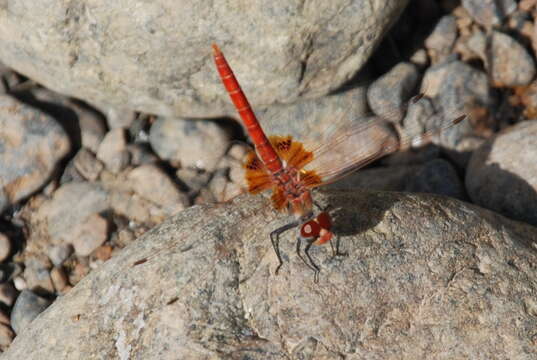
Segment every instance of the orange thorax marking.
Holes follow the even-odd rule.
[[[262,162],[254,151],[248,154],[245,164],[246,173],[245,175],[249,192],[255,194],[269,189],[273,189],[272,199],[273,205],[276,209],[281,210],[288,208],[293,213],[300,216],[311,210],[311,197],[309,193],[309,189],[320,184],[322,180],[311,170],[303,170],[303,167],[313,160],[313,153],[304,149],[303,144],[293,140],[291,136],[270,136],[269,140],[276,151],[277,155],[283,161],[283,168],[275,173],[271,173]]]

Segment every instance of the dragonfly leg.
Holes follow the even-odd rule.
[[[280,252],[279,247],[279,236],[284,232],[292,228],[296,227],[300,224],[298,221],[294,221],[281,227],[277,229],[276,229],[270,233],[271,243],[272,241],[273,248],[277,256],[279,263],[275,271],[276,276],[277,275],[283,263]]]
[[[329,203],[327,206],[323,207],[318,203],[315,201],[313,201],[314,205],[322,212],[328,212],[328,211],[331,207],[331,206]]]
[[[339,236],[336,236],[335,245],[333,240],[330,241],[330,245],[332,250],[332,255],[333,257],[340,256],[348,256],[348,253],[346,252],[341,252],[339,248],[340,246],[340,240]]]
[[[299,254],[299,256],[314,272],[314,282],[317,283],[318,281],[318,275],[320,271],[320,268],[316,265],[311,256],[309,253],[309,250],[313,244],[316,240],[316,238],[312,238],[314,239],[308,239],[307,245],[306,246],[304,250],[304,252],[309,261],[309,264]]]
[[[300,249],[301,249],[302,237],[299,236],[297,240],[296,251],[298,256],[310,269],[316,273],[320,271],[316,264],[313,262],[309,256],[308,257],[311,262],[310,264],[301,254]]]

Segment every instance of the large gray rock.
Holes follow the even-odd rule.
[[[299,97],[313,97],[325,94],[349,80],[366,61],[381,39],[406,5],[408,0],[333,0],[252,2],[239,7],[236,1],[207,2],[203,1],[171,2],[167,0],[144,2],[130,0],[69,2],[52,0],[41,3],[16,1],[0,7],[0,60],[36,81],[59,92],[84,99],[95,104],[134,109],[154,114],[198,117],[235,114],[215,70],[211,54],[211,42],[220,44],[254,105],[295,102]]]
[[[537,228],[509,220],[483,209],[448,198],[395,193],[364,193],[334,192],[316,198],[334,205],[335,228],[347,257],[331,258],[330,246],[317,247],[311,252],[322,269],[319,284],[314,283],[313,274],[295,255],[295,234],[290,232],[283,237],[281,247],[285,262],[278,276],[273,275],[277,262],[268,238],[270,231],[286,222],[285,217],[272,211],[262,196],[239,197],[232,203],[214,207],[193,206],[145,234],[138,241],[84,279],[70,292],[45,311],[17,337],[2,359],[84,359],[91,358],[190,359],[281,359],[298,358],[349,359],[492,358],[533,359],[537,354],[534,344],[537,322],[537,271],[533,265],[537,260],[533,239],[537,239]]]

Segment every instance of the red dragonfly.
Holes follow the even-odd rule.
[[[266,136],[248,101],[223,54],[217,45],[213,44],[214,60],[222,81],[241,118],[255,149],[248,154],[244,166],[246,170],[245,175],[249,193],[255,194],[272,189],[272,204],[276,210],[287,211],[295,217],[293,221],[271,232],[270,238],[279,262],[275,272],[277,274],[283,264],[279,248],[279,237],[283,232],[296,227],[300,227],[297,245],[297,253],[301,260],[317,274],[320,270],[309,254],[309,249],[313,244],[318,245],[329,242],[333,237],[331,218],[326,208],[321,208],[312,200],[311,189],[335,181],[381,157],[417,142],[422,143],[440,131],[462,121],[467,115],[462,115],[438,128],[424,133],[409,135],[399,134],[379,119],[338,129],[329,141],[309,149],[302,143],[289,136]],[[303,240],[306,244],[304,249],[305,259],[300,252]],[[336,250],[332,247],[335,255],[342,255]],[[412,101],[419,100],[420,95]]]

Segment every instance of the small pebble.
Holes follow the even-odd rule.
[[[52,282],[50,278],[50,269],[51,265],[47,258],[43,259],[34,257],[30,257],[25,260],[25,267],[23,275],[26,281],[27,285],[29,289],[41,289],[53,293],[54,289]]]
[[[118,173],[129,165],[130,158],[130,154],[126,146],[127,142],[125,130],[121,128],[117,128],[109,131],[106,135],[101,143],[97,152],[97,158],[102,161],[108,170],[114,173]]]
[[[82,147],[86,148],[95,153],[97,153],[99,146],[107,131],[105,121],[99,113],[87,107],[84,107],[72,101],[69,107],[77,114],[79,127],[80,127],[81,139]]]
[[[195,120],[191,120],[179,118],[166,118],[160,117],[151,125],[149,140],[154,151],[163,159],[180,163],[181,167],[195,167],[209,171],[213,170],[225,152],[229,144],[230,136],[223,126],[213,121]]]
[[[410,58],[410,62],[417,66],[420,70],[426,67],[429,63],[429,60],[426,49],[420,48],[414,52]]]
[[[74,271],[70,272],[69,275],[69,283],[73,285],[75,285],[88,274],[90,270],[88,264],[80,262],[75,265]]]
[[[196,205],[201,205],[219,202],[219,198],[218,200],[213,194],[211,190],[207,188],[201,188],[199,192],[197,193],[195,199],[194,197],[193,204]]]
[[[476,29],[469,37],[466,37],[464,42],[460,42],[457,47],[457,51],[462,54],[463,60],[468,61],[474,59],[481,59],[486,66],[489,67],[489,59],[487,55],[488,50],[487,49],[489,45],[489,41],[485,33]]]
[[[367,99],[372,110],[379,116],[385,119],[396,123],[400,122],[404,115],[405,111],[404,105],[410,98],[414,92],[417,84],[419,75],[416,67],[410,63],[399,63],[387,73],[372,83],[367,92]]]
[[[229,178],[231,182],[235,183],[240,186],[246,188],[245,170],[241,163],[233,163],[230,165],[229,174]]]
[[[58,267],[62,265],[69,257],[73,252],[73,248],[71,244],[59,244],[57,245],[51,245],[48,250],[47,254],[54,266]]]
[[[15,287],[18,291],[22,291],[28,288],[26,281],[22,276],[18,276],[13,279],[13,283]]]
[[[95,213],[87,217],[85,221],[76,225],[73,229],[72,234],[73,237],[71,242],[73,246],[76,255],[81,256],[88,256],[106,241],[108,237],[109,228],[107,220],[97,213]]]
[[[88,216],[95,213],[101,213],[109,208],[108,199],[108,194],[102,187],[97,184],[86,182],[64,184],[56,191],[51,199],[41,206],[37,212],[36,219],[40,220],[46,223],[48,235],[50,236],[54,243],[69,242],[73,239],[72,233],[78,224],[85,221]]]
[[[66,184],[74,182],[81,182],[85,181],[85,179],[80,172],[76,169],[74,161],[76,159],[72,158],[66,165],[60,179],[60,186],[64,184]],[[47,191],[49,198],[53,193],[54,192]],[[54,190],[55,190],[59,187],[57,186],[56,185]]]
[[[176,171],[176,175],[178,179],[188,187],[190,191],[199,191],[202,187],[206,186],[211,176],[211,173],[197,168],[188,167],[186,168],[181,168]]]
[[[245,161],[247,154],[253,149],[248,144],[240,142],[241,143],[236,143],[231,146],[227,154],[227,155],[235,160],[240,162],[241,164]]]
[[[528,12],[532,10],[537,4],[537,0],[521,0],[518,5],[520,10]]]
[[[422,97],[418,102],[410,104],[407,111],[406,115],[403,121],[403,127],[407,132],[412,134],[423,133],[425,130],[425,125],[430,117],[435,115],[435,110],[433,102],[427,97]]]
[[[104,261],[106,261],[111,258],[112,252],[112,247],[108,245],[102,245],[94,251],[93,255],[99,260]]]
[[[490,92],[489,82],[486,74],[460,61],[451,61],[432,66],[425,72],[423,83],[428,95],[432,100],[435,108],[438,112],[435,116],[429,117],[426,125],[427,129],[433,129],[464,114],[472,114],[474,108],[488,108],[493,102]],[[463,137],[474,134],[471,122],[479,123],[480,119],[466,120],[441,133],[434,142],[448,149],[455,149]]]
[[[425,41],[425,46],[429,51],[429,56],[433,59],[433,63],[436,63],[440,61],[450,54],[457,38],[457,27],[456,18],[452,15],[446,15],[441,18],[436,25],[432,33],[429,35]]]
[[[108,107],[103,110],[102,108],[103,112],[106,116],[107,122],[110,129],[123,128],[129,128],[132,124],[136,118],[136,113],[129,109],[124,109],[112,107]]]
[[[127,148],[130,154],[131,160],[131,165],[135,166],[139,166],[145,164],[156,163],[159,159],[153,152],[148,144],[141,144],[137,143],[135,144],[127,144]]]
[[[132,231],[128,229],[121,229],[118,233],[117,239],[117,243],[116,245],[120,247],[124,247],[133,242],[136,238],[136,237]]]
[[[229,181],[229,179],[223,174],[216,174],[210,181],[209,188],[214,198],[219,202],[224,202],[229,200],[243,193],[245,193],[245,189],[240,187],[239,185]]]
[[[81,148],[76,155],[74,159],[74,165],[76,169],[86,180],[92,181],[96,181],[104,167],[103,163],[98,160],[92,152],[85,148]]]
[[[11,316],[11,325],[16,334],[20,334],[32,321],[34,319],[52,303],[49,300],[39,296],[30,290],[23,290],[18,297],[12,309]]]
[[[158,206],[152,202],[143,198],[137,194],[134,194],[130,191],[115,191],[110,193],[109,200],[110,205],[114,212],[118,214],[126,217],[136,222],[141,223],[152,222],[152,209]]]
[[[9,307],[11,307],[13,304],[17,296],[18,292],[17,290],[11,282],[0,283],[0,303],[2,303]]]
[[[526,85],[530,83],[535,75],[535,64],[531,56],[522,45],[510,36],[494,30],[491,40],[491,59],[490,69],[493,82],[497,86],[506,86],[510,87],[515,86]]]
[[[188,197],[178,189],[177,185],[173,183],[169,176],[157,166],[152,164],[146,164],[138,167],[129,172],[128,179],[133,190],[138,194],[148,200],[160,205],[170,215],[182,210],[188,205]]]
[[[4,234],[0,232],[0,262],[4,261],[8,258],[11,253],[12,248],[10,239]]]
[[[505,18],[510,14],[516,10],[517,6],[515,0],[462,0],[462,4],[474,20],[478,23],[487,27],[496,26],[502,24]]]
[[[51,270],[50,274],[54,287],[58,293],[61,293],[65,289],[68,284],[68,279],[63,268],[59,267],[55,267]]]
[[[515,31],[524,35],[523,33],[525,30],[526,24],[532,24],[531,17],[529,13],[525,11],[516,10],[509,18],[508,25],[509,29],[515,30]],[[533,25],[532,28],[533,30]]]
[[[1,348],[5,348],[9,346],[12,342],[15,336],[15,334],[9,325],[4,324],[0,322],[0,346]]]
[[[133,143],[147,143],[149,140],[149,134],[148,130],[155,117],[155,116],[147,114],[139,113],[134,120],[128,129],[129,137]]]
[[[473,20],[468,12],[465,8],[461,6],[457,6],[452,13],[456,18],[457,24],[458,29],[461,36],[465,37],[470,35],[473,29]]]

